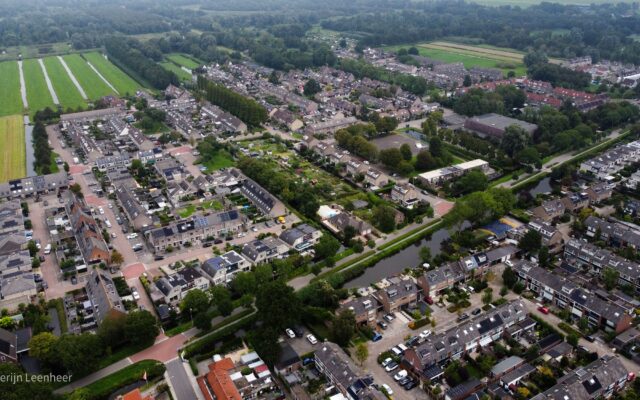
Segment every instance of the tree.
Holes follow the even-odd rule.
[[[574,333],[572,333],[567,336],[567,343],[574,347],[577,347],[579,340],[579,336]]]
[[[610,267],[605,267],[602,272],[602,279],[605,285],[606,289],[610,291],[616,287],[618,283],[619,279],[619,275],[620,275],[618,271]]]
[[[428,262],[431,260],[431,256],[432,257],[430,248],[426,246],[422,246],[424,247],[421,247],[419,253],[420,257],[423,262]]]
[[[470,76],[468,74],[464,76],[463,85],[464,87],[468,87],[472,85],[472,80]]]
[[[454,184],[453,187],[455,193],[459,194],[469,193],[486,190],[488,186],[488,179],[486,175],[481,171],[477,170],[473,170],[459,178]]]
[[[530,140],[529,134],[522,128],[516,125],[511,125],[506,128],[500,144],[501,149],[510,157],[514,157],[515,155],[526,147]]]
[[[249,334],[249,341],[265,363],[269,365],[274,365],[278,360],[282,349],[279,343],[280,330],[265,323],[261,329],[253,331]]]
[[[111,254],[111,264],[116,265],[121,265],[124,261],[124,259],[121,253],[114,249]]]
[[[105,345],[114,348],[122,344],[126,340],[124,331],[126,319],[126,316],[119,314],[111,314],[104,318],[99,327],[97,333]]]
[[[147,310],[139,310],[137,311],[132,311],[127,315],[124,328],[125,336],[133,345],[152,345],[159,332],[159,328],[158,323],[154,316]]]
[[[546,268],[550,267],[551,265],[552,258],[549,252],[549,248],[546,246],[542,246],[539,251],[538,254],[538,261],[541,267]]]
[[[360,342],[356,347],[355,352],[355,356],[360,365],[361,367],[369,356],[369,352],[367,344],[367,342]]]
[[[290,326],[295,325],[301,317],[301,306],[299,298],[297,297],[293,288],[281,281],[271,281],[262,285],[256,298],[256,305],[258,309],[258,314],[264,325],[272,328],[279,332]]]
[[[349,244],[350,242],[358,233],[355,227],[349,225],[344,228],[344,229],[342,233],[344,244]]]
[[[201,330],[206,331],[210,329],[211,329],[211,319],[206,312],[201,312],[196,315],[193,320],[193,323],[195,327]]]
[[[234,291],[242,295],[251,294],[255,294],[257,286],[255,274],[248,272],[242,272],[238,273],[232,282],[232,287]]]
[[[529,67],[536,66],[534,65],[545,64],[549,62],[548,58],[544,52],[538,51],[533,51],[526,54],[523,60],[526,66]]]
[[[30,240],[27,245],[30,255],[30,257],[35,257],[38,252],[38,250],[36,242],[32,240]]]
[[[29,355],[36,358],[45,364],[50,366],[56,363],[57,359],[56,353],[54,352],[56,343],[58,339],[56,336],[49,332],[42,332],[32,337],[29,342]]]
[[[317,81],[313,79],[310,79],[305,83],[304,88],[304,94],[307,96],[312,96],[318,93],[322,90],[320,85]]]
[[[67,372],[78,376],[82,376],[94,370],[103,355],[104,349],[102,342],[98,336],[90,333],[85,333],[78,335],[64,334],[55,343],[54,347],[55,359],[59,361]]]
[[[529,229],[523,236],[519,242],[519,247],[526,252],[533,253],[537,253],[540,248],[541,248],[542,244],[542,238],[539,232]]]
[[[405,143],[400,146],[400,151],[403,159],[407,161],[410,161],[412,158],[413,157],[412,152],[410,146],[406,143]]]
[[[15,322],[10,316],[7,316],[0,318],[0,328],[7,330],[12,330],[15,326]]]
[[[69,187],[69,188],[73,194],[81,198],[83,197],[82,194],[82,189],[80,185],[81,184],[75,183],[74,184]]]
[[[381,163],[388,167],[395,170],[403,159],[402,154],[398,148],[390,148],[386,149],[380,151],[379,155],[379,159]]]
[[[338,314],[332,323],[332,327],[331,332],[333,341],[339,345],[344,347],[348,345],[355,332],[356,323],[354,314],[351,310],[345,309]]]
[[[28,381],[24,379],[13,381],[10,377],[24,377],[24,372],[20,366],[12,363],[0,363],[0,375],[7,378],[0,380],[0,399],[5,400],[22,400],[26,399],[33,400],[61,400],[62,397],[53,393],[51,384],[33,379]]]
[[[229,291],[226,287],[216,285],[211,288],[210,291],[213,303],[224,317],[230,315],[233,310],[233,304],[231,300],[231,295]]]
[[[337,239],[331,235],[325,234],[319,239],[317,244],[314,246],[315,254],[316,259],[323,259],[334,256],[340,248],[340,244]]]
[[[511,267],[506,267],[503,272],[502,277],[504,285],[509,288],[513,288],[516,283],[518,280],[517,274],[515,273]]]
[[[180,309],[183,313],[187,312],[194,313],[204,312],[209,308],[210,300],[206,293],[199,289],[194,289],[189,291],[180,304]]]
[[[486,288],[483,293],[482,298],[482,302],[486,305],[490,304],[492,302],[493,298],[493,289],[491,288]]]
[[[373,210],[372,215],[372,219],[377,227],[382,231],[386,233],[392,232],[395,228],[396,225],[395,218],[396,211],[392,207],[384,205],[377,205]]]
[[[424,149],[417,154],[415,166],[416,170],[421,171],[425,171],[430,170],[436,168],[437,164],[429,151]]]

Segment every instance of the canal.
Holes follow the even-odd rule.
[[[33,143],[32,139],[33,127],[30,123],[28,115],[25,115],[23,120],[24,122],[25,135],[24,135],[26,155],[26,165],[27,177],[36,176],[36,173],[34,169],[34,160],[35,162]]]

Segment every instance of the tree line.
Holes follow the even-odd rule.
[[[219,84],[212,82],[201,76],[198,76],[197,87],[203,94],[205,99],[213,104],[222,108],[237,117],[250,126],[259,126],[267,120],[268,116],[266,109],[259,104],[254,100],[243,96]]]
[[[157,89],[164,89],[171,84],[175,85],[179,85],[179,78],[172,72],[166,70],[155,62],[155,61],[142,51],[145,50],[137,40],[113,36],[106,39],[104,45],[108,54],[113,61],[128,70],[139,76]]]
[[[37,121],[34,126],[32,136],[34,152],[34,170],[43,175],[49,174],[51,173],[52,155],[52,148],[51,148],[45,126],[41,121]]]
[[[431,86],[423,77],[409,75],[393,72],[374,66],[364,61],[360,60],[342,58],[336,66],[346,72],[352,73],[355,77],[360,79],[365,78],[369,78],[396,85],[407,91],[417,95],[424,95]]]

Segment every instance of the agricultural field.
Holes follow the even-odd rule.
[[[86,102],[83,98],[67,73],[59,59],[56,57],[48,57],[43,59],[48,74],[61,105],[65,110],[69,108],[75,109],[86,107]]]
[[[23,120],[22,115],[14,115],[0,118],[0,140],[3,145],[0,151],[0,182],[4,182],[9,180],[26,176],[26,153]]]
[[[172,54],[165,56],[168,60],[180,66],[183,66],[189,69],[194,69],[204,64],[203,62],[195,59],[195,58],[176,53]]]
[[[190,81],[192,78],[191,74],[190,74],[172,62],[163,62],[159,63],[164,69],[175,73],[181,81]]]
[[[53,109],[56,107],[47,86],[43,72],[37,59],[31,59],[23,61],[23,67],[27,96],[28,105],[33,114],[35,111],[50,107]]]
[[[121,96],[128,93],[133,94],[142,87],[132,78],[108,60],[101,54],[97,52],[91,52],[82,54],[83,58],[90,62],[105,78],[108,81],[116,88]]]
[[[473,0],[470,2],[473,2],[484,5],[493,6],[503,6],[508,5],[515,6],[528,7],[534,5],[540,4],[544,0]],[[611,3],[611,0],[553,0],[552,3],[558,3],[564,5],[583,5],[598,4]],[[627,2],[628,3],[634,2],[636,0],[616,0],[615,3]]]
[[[23,110],[23,106],[20,91],[20,83],[18,63],[14,61],[15,62],[4,62],[0,63],[0,93],[3,93],[0,97],[0,116],[19,114],[21,114]]]
[[[90,68],[86,61],[79,54],[73,54],[71,55],[63,56],[63,58],[86,93],[89,99],[96,100],[104,96],[116,94],[98,75],[94,70]]]
[[[0,61],[17,60],[22,56],[22,59],[39,58],[54,55],[70,54],[73,50],[70,44],[65,42],[58,42],[49,44],[31,45],[15,46],[4,48],[4,54],[0,54]]]

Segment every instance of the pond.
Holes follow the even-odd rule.
[[[420,249],[425,246],[430,249],[432,257],[438,255],[440,252],[441,243],[450,238],[448,229],[440,229],[430,236],[415,243],[395,254],[378,262],[377,264],[365,270],[364,274],[344,284],[345,288],[358,288],[367,286],[389,276],[397,274],[408,268],[413,268],[421,264]]]
[[[546,176],[548,177],[543,178],[538,184],[530,189],[529,192],[533,197],[535,197],[539,194],[550,193],[553,189],[551,185],[551,181],[550,177]]]

